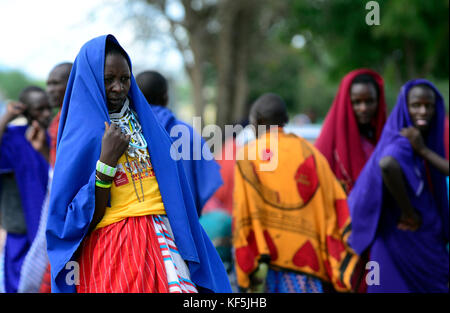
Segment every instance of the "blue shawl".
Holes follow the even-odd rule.
[[[348,199],[352,220],[352,232],[349,239],[350,244],[357,253],[361,254],[377,241],[377,251],[384,251],[378,257],[385,260],[390,259],[389,264],[395,264],[393,272],[400,272],[405,285],[411,291],[449,290],[447,286],[449,274],[448,254],[445,249],[449,236],[449,215],[445,176],[429,165],[433,193],[428,182],[424,160],[414,152],[407,138],[400,135],[401,129],[413,125],[408,111],[407,96],[409,91],[414,85],[425,84],[432,88],[436,95],[435,114],[431,122],[427,137],[423,139],[429,148],[444,158],[443,133],[445,110],[442,96],[432,83],[422,78],[408,82],[402,87],[395,106],[388,119],[379,142],[371,157],[363,169]],[[400,210],[383,184],[379,161],[386,156],[393,156],[401,167],[405,179],[408,195],[413,206],[421,216],[422,223],[419,229],[414,232],[397,230],[397,225],[400,214]],[[389,275],[389,266],[380,264],[380,270],[385,277]],[[379,253],[372,250],[371,257]]]
[[[161,106],[152,105],[152,108],[157,118],[161,124],[169,134],[174,126],[183,126],[189,131],[189,135],[182,132],[176,137],[171,137],[175,141],[182,140],[180,148],[184,149],[189,147],[189,158],[181,158],[183,163],[187,178],[189,182],[199,217],[203,207],[207,201],[223,183],[220,172],[220,167],[214,159],[205,141],[189,124],[177,119],[169,109]],[[179,150],[180,154],[183,155],[182,151]],[[198,147],[195,143],[199,143]]]
[[[56,160],[50,202],[49,217],[47,225],[47,248],[51,266],[52,292],[76,292],[75,286],[66,284],[66,275],[74,268],[65,266],[70,260],[76,260],[74,254],[88,231],[95,207],[95,166],[101,152],[101,141],[104,131],[104,121],[110,122],[106,102],[104,78],[105,45],[107,40],[121,46],[111,34],[92,39],[83,46],[75,60],[68,82],[62,110],[58,133]],[[130,90],[128,95],[141,123],[164,204],[180,254],[187,263],[190,270],[192,281],[196,283],[200,291],[211,292],[230,292],[231,288],[223,265],[214,247],[199,223],[195,206],[182,164],[171,159],[170,152],[171,141],[166,132],[160,125],[132,76]]]
[[[0,151],[0,173],[14,172],[21,200],[27,230],[26,234],[8,234],[4,250],[5,254],[1,256],[0,277],[0,289],[9,292],[18,292],[20,280],[23,279],[20,274],[25,258],[36,236],[41,216],[42,208],[47,189],[48,175],[49,165],[42,155],[34,149],[25,137],[25,133],[29,125],[25,126],[11,126],[7,128],[3,136]]]

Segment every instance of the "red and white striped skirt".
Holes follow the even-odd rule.
[[[148,216],[131,217],[96,230],[84,239],[81,247],[80,266],[80,283],[77,287],[77,293],[154,293],[197,292],[195,285],[191,282],[188,268],[179,254],[174,241],[172,232],[167,217],[158,215],[146,215]]]

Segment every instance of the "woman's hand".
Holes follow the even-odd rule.
[[[423,138],[420,132],[417,128],[413,127],[409,127],[407,128],[403,128],[400,132],[400,134],[408,139],[412,147],[415,152],[422,156],[427,148],[423,140]]]
[[[46,138],[46,133],[45,129],[41,127],[37,121],[33,121],[32,123],[27,130],[25,136],[35,150],[41,153],[48,162],[49,156],[49,149],[48,144]]]
[[[113,123],[109,126],[107,122],[105,122],[105,131],[102,140],[102,144],[100,157],[100,161],[112,167],[116,167],[118,161],[127,148],[130,140],[130,136],[125,134],[121,131],[120,127]]]
[[[267,274],[268,274],[268,268],[269,268],[267,263],[263,262],[259,264],[258,269],[252,274],[250,279],[251,281],[249,292],[254,293],[263,293],[265,290]]]
[[[7,121],[9,122],[13,120],[18,117],[18,116],[23,114],[26,110],[26,105],[20,102],[16,101],[10,101],[7,106],[5,116],[4,116]]]

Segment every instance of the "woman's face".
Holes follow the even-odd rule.
[[[435,113],[435,95],[432,89],[417,86],[410,89],[408,95],[408,109],[413,125],[422,132],[426,132]]]
[[[358,124],[361,125],[365,125],[369,124],[376,114],[377,110],[378,102],[377,93],[375,88],[372,84],[362,83],[356,83],[351,86],[351,101],[353,110]]]
[[[129,91],[131,83],[131,74],[130,69],[126,60],[122,55],[114,53],[115,54],[108,54],[105,60],[104,79],[105,89],[107,101],[108,110],[112,112],[117,111],[122,107],[125,100]]]

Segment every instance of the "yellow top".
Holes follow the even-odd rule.
[[[136,216],[142,216],[154,214],[166,214],[159,188],[149,156],[147,151],[147,156],[146,161],[139,162],[138,158],[132,158],[128,156],[128,163],[125,155],[126,151],[120,158],[117,165],[117,171],[110,190],[111,207],[106,207],[104,216],[95,229],[101,228],[129,217]]]

